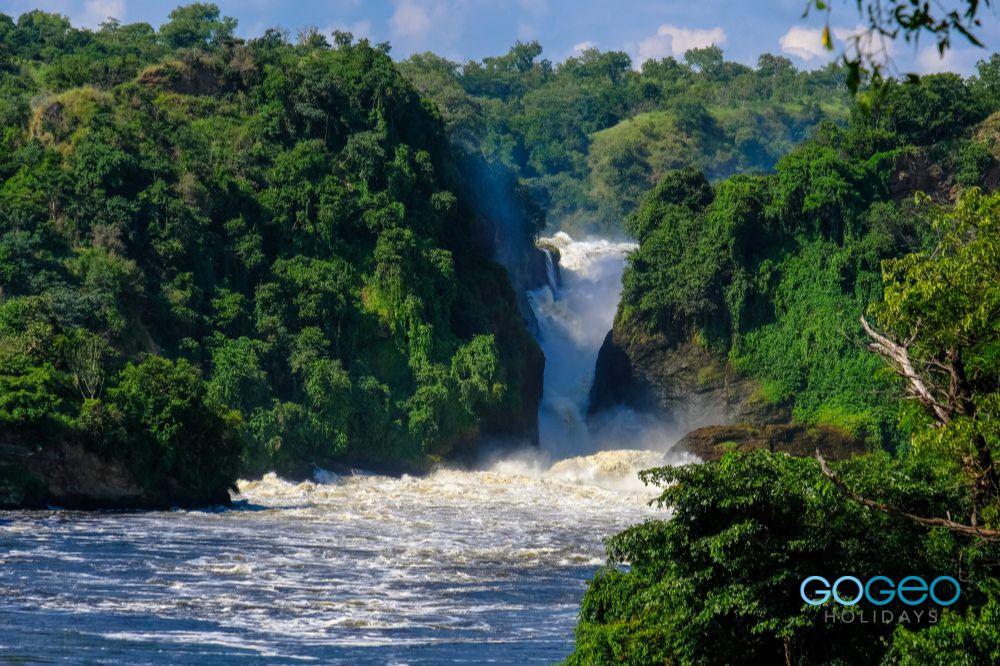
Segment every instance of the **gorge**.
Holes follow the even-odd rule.
[[[0,556],[0,588],[7,594],[0,616],[7,635],[3,653],[55,660],[71,657],[78,649],[98,650],[112,660],[176,663],[178,659],[211,659],[218,663],[296,663],[304,659],[347,664],[434,664],[462,660],[498,663],[552,663],[570,653],[580,596],[594,569],[605,561],[600,538],[658,513],[645,504],[652,495],[635,476],[639,470],[663,464],[673,436],[626,409],[591,433],[585,418],[596,354],[614,315],[626,253],[635,245],[598,240],[576,241],[561,233],[542,242],[559,251],[559,278],[529,294],[546,358],[545,390],[540,411],[540,447],[493,454],[471,470],[444,466],[422,476],[391,477],[362,472],[340,476],[316,469],[312,480],[296,483],[269,473],[260,480],[241,480],[233,509],[90,515],[66,511],[0,514],[5,551]]]
[[[964,70],[902,79],[846,59],[804,69],[755,45],[750,61],[709,43],[643,61],[584,42],[558,62],[543,57],[540,43],[517,41],[506,53],[460,63],[430,52],[398,57],[391,45],[334,28],[238,28],[215,4],[197,3],[172,9],[159,27],[110,19],[91,30],[39,9],[0,22],[0,662],[441,664],[467,662],[601,664],[997,664],[1000,532],[1000,192],[1000,53]],[[933,625],[831,624],[798,594],[804,577],[848,571],[867,580],[938,574],[962,581],[962,596]]]

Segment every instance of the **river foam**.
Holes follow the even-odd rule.
[[[94,663],[291,663],[305,659],[340,664],[436,664],[471,660],[499,663],[554,662],[567,654],[584,581],[605,561],[601,539],[633,523],[662,514],[647,505],[656,492],[635,481],[638,469],[662,463],[662,454],[645,451],[610,451],[548,464],[538,457],[512,457],[480,470],[441,469],[424,476],[335,475],[320,472],[314,480],[295,482],[272,475],[240,482],[237,510],[101,514],[59,512],[9,513],[0,534],[5,562],[0,571],[0,620],[5,628],[0,644],[0,656],[27,655],[52,661],[71,661],[83,651],[103,656]]]
[[[337,475],[319,469],[310,481],[291,481],[272,474],[240,482],[235,510],[130,513],[0,512],[0,660],[111,664],[244,663],[427,664],[466,663],[520,664],[561,662],[571,649],[580,600],[588,580],[604,561],[603,539],[637,522],[665,515],[648,504],[658,491],[641,484],[639,470],[678,461],[664,458],[674,435],[648,419],[622,410],[597,432],[591,432],[584,415],[596,354],[614,316],[625,258],[633,245],[603,241],[576,242],[561,233],[549,240],[561,253],[561,284],[531,293],[547,359],[540,447],[486,457],[476,469],[441,468],[423,476]]]

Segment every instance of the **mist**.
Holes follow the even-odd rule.
[[[623,407],[602,413],[599,418],[588,424],[587,414],[588,400],[599,350],[613,323],[622,289],[622,278],[628,254],[637,247],[633,242],[602,239],[575,240],[562,231],[542,240],[539,244],[559,249],[558,280],[553,274],[546,286],[529,292],[528,299],[539,325],[538,340],[546,359],[543,396],[539,412],[540,454],[550,462],[612,450],[640,450],[666,453],[683,433],[654,416]]]

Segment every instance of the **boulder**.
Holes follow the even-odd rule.
[[[716,425],[699,428],[689,433],[674,446],[674,451],[683,451],[694,455],[705,461],[717,461],[727,452],[766,449],[772,452],[782,452],[797,456],[812,456],[817,448],[829,460],[838,460],[866,453],[868,448],[863,440],[833,426],[792,424],[770,424],[761,426],[747,425]]]

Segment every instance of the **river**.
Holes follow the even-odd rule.
[[[618,414],[595,433],[586,427],[584,410],[597,352],[614,316],[628,244],[603,241],[574,242],[563,233],[549,240],[562,250],[561,282],[530,294],[547,360],[540,420],[541,448],[483,462],[479,470],[440,469],[424,477],[338,476],[319,471],[315,480],[296,484],[272,476],[241,482],[235,508],[227,510],[115,513],[59,511],[0,513],[0,663],[176,664],[195,663],[499,664],[552,663],[570,654],[579,603],[587,581],[603,561],[602,538],[659,513],[646,504],[656,493],[636,480],[637,470],[661,464],[671,435],[629,413]]]

